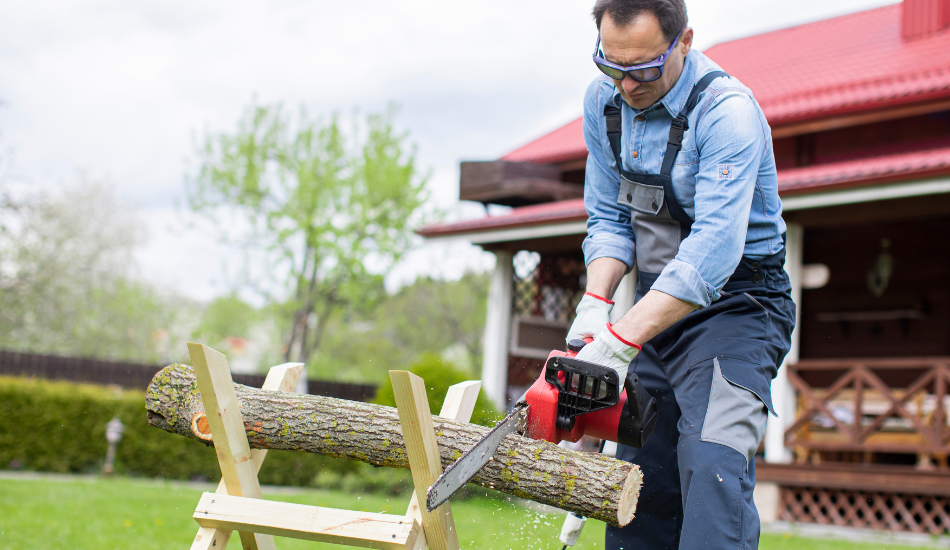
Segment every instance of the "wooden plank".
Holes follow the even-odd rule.
[[[187,343],[195,374],[214,442],[214,446],[228,494],[258,499],[262,496],[244,427],[237,398],[226,357],[221,353],[201,344]],[[273,539],[270,535],[240,531],[242,545],[245,550],[276,550]]]
[[[898,466],[847,464],[807,464],[803,465],[766,463],[758,459],[755,466],[757,482],[771,482],[786,486],[792,486],[872,491],[879,491],[889,493],[930,495],[950,497],[950,472],[942,471],[921,471],[912,466]]]
[[[262,390],[289,392],[294,390],[303,368],[304,363],[286,363],[271,368],[262,386]],[[191,546],[191,550],[222,550],[226,547],[231,534],[231,530],[208,527],[199,527],[198,531]],[[259,472],[267,453],[267,449],[252,449],[251,456],[254,465],[255,475]],[[228,495],[226,484],[223,477],[214,493],[221,495]]]
[[[193,517],[203,527],[233,530],[250,530],[270,536],[281,536],[307,540],[369,548],[400,550],[414,548],[421,531],[419,524],[403,516],[344,510],[216,494],[204,492]]]
[[[562,171],[556,165],[495,160],[497,161],[462,162],[460,166],[460,199],[501,204],[514,206],[583,197],[583,184],[562,181]]]
[[[444,418],[466,422],[470,420],[475,406],[481,385],[481,381],[468,381],[450,386],[439,415]],[[417,496],[414,491],[406,515],[422,524],[422,514]]]
[[[481,382],[473,380],[460,383],[454,385],[449,388],[441,410],[438,416],[463,422],[469,422],[474,411],[479,391],[481,386]]]
[[[407,453],[418,502],[423,502],[429,488],[442,472],[440,457],[423,379],[407,371],[389,371],[392,383]],[[420,504],[423,528],[429,548],[436,550],[457,550],[459,546],[450,503],[446,503],[430,513]]]

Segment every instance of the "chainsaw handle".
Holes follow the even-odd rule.
[[[617,434],[617,443],[637,448],[641,448],[653,433],[658,419],[658,408],[656,400],[644,387],[637,374],[629,370],[623,384],[627,399],[622,408]]]

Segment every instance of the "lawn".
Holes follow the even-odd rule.
[[[71,481],[0,478],[0,550],[87,549],[104,550],[121,548],[156,549],[189,548],[197,527],[191,516],[202,489],[188,484],[121,478],[110,479],[78,478]],[[452,504],[462,548],[475,549],[518,549],[561,550],[557,538],[563,518],[563,514],[541,514],[516,505],[496,496],[457,501]],[[341,492],[315,490],[269,492],[265,491],[265,498],[314,505],[376,512],[403,513],[409,498],[346,494]],[[882,545],[820,540],[783,535],[763,535],[760,547],[766,549],[791,550],[879,550]],[[590,520],[575,550],[603,548],[604,523]],[[342,548],[338,546],[288,539],[277,539],[277,546],[283,550]],[[239,540],[235,536],[227,548],[240,550]]]

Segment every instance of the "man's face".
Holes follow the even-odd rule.
[[[631,66],[650,62],[664,54],[671,44],[664,36],[658,20],[652,13],[645,12],[636,17],[627,26],[617,26],[608,11],[602,19],[600,31],[602,52],[608,61],[623,66]],[[613,80],[625,103],[636,109],[645,109],[663,98],[676,82],[683,68],[685,57],[691,48],[692,29],[686,29],[675,46],[665,64],[661,78],[652,82],[641,83],[626,75],[622,80]]]

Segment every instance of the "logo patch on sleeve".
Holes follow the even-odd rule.
[[[734,170],[732,165],[720,164],[718,168],[719,179],[732,179]]]

